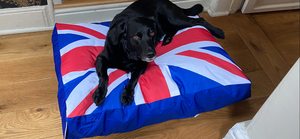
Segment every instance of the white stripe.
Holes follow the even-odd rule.
[[[81,23],[76,25],[82,26],[88,28],[89,28],[98,32],[101,33],[106,36],[107,33],[109,29],[109,27],[99,24],[84,23]]]
[[[96,74],[97,73],[91,73],[91,74],[81,81],[73,90],[70,94],[66,101],[67,112],[66,115],[69,116],[70,114],[81,102],[98,84],[99,79],[98,78]]]
[[[140,85],[138,82],[135,88],[134,99],[136,105],[145,104],[145,101],[141,90]]]
[[[84,115],[88,115],[92,113],[98,106],[97,107],[95,103],[93,103],[86,111]]]
[[[126,80],[128,79],[128,74],[124,74],[124,75],[120,77],[110,84],[107,89],[108,89],[106,97],[112,92],[110,91],[114,91],[112,90],[114,89],[120,84]]]
[[[70,72],[62,77],[63,83],[63,84],[67,84],[68,82],[77,78],[84,75],[85,74],[90,71],[96,71],[96,69],[94,68],[90,68],[90,69],[83,71],[78,71]]]
[[[182,29],[178,31],[177,31],[176,35],[177,35],[188,30],[198,28],[204,29],[208,31],[204,26],[196,25],[198,26],[194,26],[187,28]]]
[[[193,50],[196,51],[206,53],[211,55],[215,57],[217,57],[221,59],[230,63],[235,64],[233,63],[232,62],[232,61],[226,57],[221,54],[211,51],[203,49],[195,49],[197,50]]]
[[[107,75],[109,75],[113,72],[117,70],[116,68],[109,68],[107,71]]]
[[[183,32],[187,31],[191,29],[198,28],[204,29],[208,31],[204,26],[196,25],[198,26],[194,26],[182,29],[177,31],[178,32],[174,35],[177,35]],[[165,34],[161,39],[160,41],[163,41],[165,36]]]
[[[200,41],[202,42],[198,42],[187,44],[172,50],[156,58],[155,61],[157,64],[160,63],[163,65],[168,65],[168,63],[176,63],[176,61],[172,58],[178,56],[175,54],[185,51],[190,50],[207,53],[219,58],[228,62],[232,64],[236,67],[241,70],[238,66],[229,59],[226,57],[218,53],[215,53],[215,52],[203,49],[198,49],[201,48],[207,47],[209,46],[213,46],[218,47],[222,49],[223,49],[218,43],[210,41]],[[196,64],[192,62],[188,67],[191,67]],[[233,74],[227,71],[229,73],[232,75],[237,76]],[[186,63],[183,61],[182,61],[183,62],[182,64]],[[197,58],[193,58],[191,59],[195,59]],[[186,69],[190,70],[188,68]],[[247,83],[250,81],[246,80],[248,81]],[[188,65],[187,63],[186,65]],[[242,79],[244,79],[243,77]],[[162,62],[163,61],[165,62]]]
[[[128,74],[124,74],[124,75],[115,80],[114,82],[109,85],[107,89],[108,89],[106,96],[107,97],[113,90],[114,89],[123,82],[128,79]],[[94,102],[87,110],[85,113],[85,115],[91,114],[97,107]],[[109,74],[114,71],[118,69],[108,69]]]
[[[239,67],[228,58],[218,53],[211,51],[203,49],[197,50],[200,52],[206,53],[219,58],[232,64],[236,67],[241,70]]]
[[[70,72],[62,77],[63,83],[65,84],[72,80],[73,80],[79,77],[84,75],[85,74],[90,71],[92,71],[96,72],[96,68],[94,67],[87,70],[83,71],[78,71]],[[111,68],[107,70],[108,75],[112,72],[118,69],[113,69]]]
[[[158,65],[170,65],[179,67],[199,74],[219,83],[223,85],[239,84],[250,83],[249,80],[243,78],[235,75],[230,72],[219,67],[204,60],[199,59],[185,56],[175,55],[175,56],[162,59],[155,61]]]
[[[160,59],[165,59],[167,57],[171,57],[176,54],[184,51],[191,50],[200,52],[207,53],[214,56],[219,58],[223,60],[233,64],[235,65],[231,60],[224,56],[218,53],[204,49],[200,49],[203,48],[211,46],[218,47],[222,49],[223,49],[218,43],[210,41],[202,41],[200,42],[190,43],[174,49],[158,57],[157,57],[155,61],[159,60]]]
[[[189,50],[200,51],[198,50],[202,47],[214,46],[222,48],[218,43],[209,41],[202,41],[200,42],[190,43],[179,47],[169,51],[166,53],[160,56],[155,59],[155,62],[158,61],[165,59],[169,59],[168,58],[173,56],[178,53]]]
[[[90,39],[99,39],[94,36],[89,34],[88,34],[78,31],[72,30],[57,30],[57,33],[60,34],[70,34],[82,36]]]
[[[65,123],[67,125],[65,126],[65,131],[64,131],[64,139],[66,139],[67,136],[67,128],[68,128],[68,125],[67,122]],[[67,117],[66,117],[67,118]],[[67,121],[67,120],[66,121]]]
[[[187,17],[194,18],[199,18],[199,15],[194,15],[196,16],[189,16]]]
[[[161,70],[166,81],[170,94],[171,97],[180,95],[180,92],[178,87],[174,80],[173,80],[168,66],[164,65],[166,66],[159,66],[159,67]]]
[[[96,46],[94,47],[98,46],[97,47],[99,46],[104,47],[105,41],[106,40],[100,39],[82,39],[84,40],[79,40],[71,43],[61,49],[60,50],[61,57],[62,56],[66,53],[74,49],[79,47],[90,46]]]

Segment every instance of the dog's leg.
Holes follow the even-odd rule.
[[[193,24],[196,25],[201,25],[203,26],[210,31],[212,35],[218,38],[223,39],[225,38],[225,34],[222,29],[215,27],[210,24],[203,19],[204,18],[198,17],[200,18],[192,19],[194,20]]]
[[[218,38],[224,39],[225,37],[223,30],[213,26],[207,22],[202,18],[191,18],[187,17],[180,7],[179,7],[171,2],[169,4],[165,4],[164,11],[162,15],[164,15],[168,22],[177,29],[181,29],[197,25],[201,25],[208,29],[211,33],[213,35]]]
[[[163,46],[169,44],[172,40],[175,34],[176,34],[178,30],[173,30],[167,33],[166,34],[165,36],[162,44]]]
[[[172,25],[176,26],[181,29],[188,27],[195,26],[195,25],[199,25],[203,26],[210,31],[210,33],[214,36],[218,38],[223,39],[225,38],[225,34],[222,29],[218,28],[213,26],[207,22],[202,18],[201,17],[197,18],[181,17],[182,18],[178,17],[174,20],[176,20],[175,24]]]
[[[193,6],[193,7],[185,9],[182,9],[185,15],[188,16],[194,16],[200,14],[203,10],[203,6],[201,4],[197,4]]]
[[[105,65],[105,60],[100,56],[98,56],[95,63],[96,69],[97,74],[99,78],[99,84],[92,97],[95,104],[98,106],[103,104],[107,93],[108,80],[107,69],[108,69]]]
[[[128,83],[125,87],[125,88],[121,96],[121,101],[124,106],[127,105],[128,105],[133,101],[134,95],[134,89],[139,79],[140,75],[144,73],[147,67],[148,62],[144,62],[140,64],[138,68],[131,73],[131,78]]]

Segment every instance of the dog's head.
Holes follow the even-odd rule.
[[[118,31],[116,32],[119,37],[119,39],[114,41],[115,43],[119,40],[118,44],[120,44],[123,48],[127,55],[129,59],[134,60],[141,60],[146,62],[150,62],[154,60],[156,57],[156,53],[155,48],[160,38],[159,37],[158,27],[156,22],[153,19],[144,17],[138,17],[127,20],[127,22],[122,22],[117,25],[119,29],[117,29]]]

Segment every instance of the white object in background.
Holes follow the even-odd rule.
[[[299,139],[299,58],[297,61],[273,92],[264,104],[257,113],[249,124],[246,129],[251,139]]]
[[[250,119],[249,121],[241,122],[234,125],[229,131],[223,139],[250,139],[246,131],[246,126],[250,123]]]
[[[285,10],[294,9],[298,9],[300,8],[300,4],[299,0],[245,0],[245,2],[242,8],[242,13],[254,13],[259,12],[274,11]]]
[[[239,10],[243,2],[243,0],[211,0],[210,6],[209,7],[208,12],[211,17],[222,16],[229,15],[230,13],[234,13],[238,10]]]
[[[280,83],[273,92],[257,113],[247,126],[245,127],[238,125],[244,128],[241,128],[234,126],[227,134],[223,139],[299,139],[299,58],[297,61]],[[232,133],[243,132],[245,136],[241,136]],[[242,124],[241,122],[237,124]]]

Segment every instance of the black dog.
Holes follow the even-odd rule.
[[[149,62],[153,61],[156,57],[155,47],[164,35],[163,45],[168,45],[178,30],[196,25],[201,25],[205,27],[215,36],[219,38],[224,38],[224,33],[221,29],[214,27],[208,23],[202,18],[190,18],[187,16],[193,16],[199,14],[203,9],[202,5],[198,4],[188,9],[182,9],[168,0],[138,0],[132,4],[119,14],[115,16],[111,23],[107,36],[104,49],[98,56],[95,63],[97,75],[99,76],[99,85],[93,95],[93,100],[97,106],[102,104],[106,97],[108,81],[107,68],[117,68],[131,73],[131,77],[121,96],[121,101],[123,105],[129,105],[133,100],[135,87],[141,74],[143,74]]]

